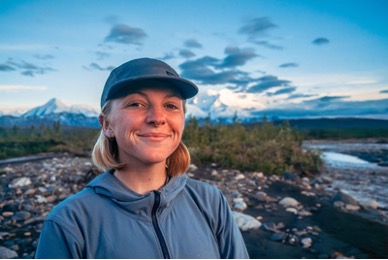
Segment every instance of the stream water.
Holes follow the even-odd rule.
[[[345,142],[341,141],[337,142],[331,141],[329,142],[305,142],[303,146],[307,149],[313,149],[321,152],[321,156],[328,171],[334,180],[330,188],[333,189],[340,189],[353,197],[362,204],[369,204],[373,201],[377,202],[378,206],[388,212],[388,171],[386,154],[388,153],[388,144],[383,144],[363,142]]]

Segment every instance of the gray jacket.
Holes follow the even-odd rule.
[[[112,171],[97,176],[85,189],[67,199],[54,208],[45,221],[36,252],[36,258],[248,258],[248,254],[241,234],[235,222],[231,211],[225,198],[220,191],[211,185],[191,179],[184,175],[173,178],[160,190],[141,195],[130,190],[115,177]]]

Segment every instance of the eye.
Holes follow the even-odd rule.
[[[179,108],[177,105],[173,104],[167,104],[166,107],[167,109],[174,110],[178,110]]]
[[[133,103],[129,103],[128,102],[127,107],[136,108],[140,108],[146,106],[144,104],[137,102],[131,102]]]

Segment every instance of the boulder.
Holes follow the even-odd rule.
[[[17,258],[19,257],[17,253],[14,251],[5,247],[1,246],[0,247],[0,259],[8,259]]]

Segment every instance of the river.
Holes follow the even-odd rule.
[[[333,179],[333,183],[327,188],[332,189],[340,189],[353,197],[362,204],[369,204],[376,201],[380,209],[388,212],[388,143],[379,143],[364,141],[307,141],[302,144],[305,149],[311,149],[320,151],[326,170],[325,174],[329,174]]]

